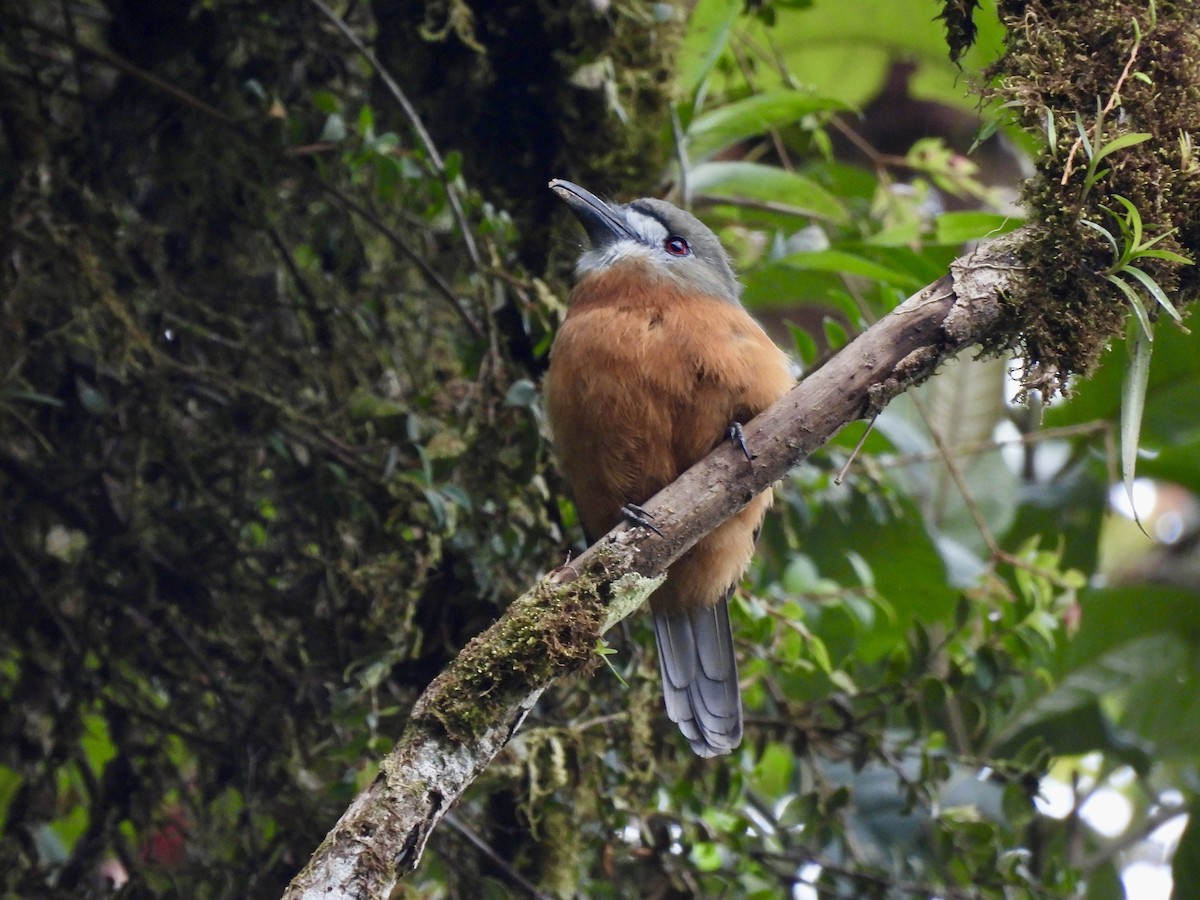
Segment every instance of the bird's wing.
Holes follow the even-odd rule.
[[[728,606],[732,588],[713,606],[665,611],[656,608],[653,613],[666,706],[669,718],[678,725],[697,755],[708,757],[729,753],[739,745],[742,735],[742,712]]]

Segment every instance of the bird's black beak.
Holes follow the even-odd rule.
[[[585,189],[571,182],[559,179],[554,179],[549,182],[549,187],[565,201],[587,232],[594,247],[600,248],[624,239],[633,239],[637,237],[620,214],[612,206]]]

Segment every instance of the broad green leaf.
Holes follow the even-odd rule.
[[[699,161],[745,138],[764,133],[770,129],[793,124],[799,119],[814,112],[847,109],[846,105],[839,101],[795,90],[776,90],[755,95],[716,108],[696,116],[687,132],[689,155],[693,161]]]
[[[1009,232],[1020,226],[1023,221],[1018,217],[978,211],[943,213],[936,218],[933,241],[940,244],[961,244],[970,241],[996,237]]]
[[[822,504],[816,519],[796,531],[797,539],[823,576],[844,585],[858,583],[857,566],[864,562],[874,574],[876,589],[896,615],[878,618],[869,632],[863,632],[841,604],[820,604],[810,628],[824,640],[832,659],[840,660],[850,653],[862,661],[876,660],[895,650],[896,643],[916,620],[928,625],[952,620],[958,593],[947,582],[945,568],[940,554],[922,523],[920,511],[910,499],[896,496],[888,502],[854,491],[840,501],[832,498]],[[849,550],[856,555],[852,562]]]
[[[792,215],[799,219],[810,217],[838,222],[846,221],[847,213],[839,200],[815,182],[801,175],[768,165],[740,162],[709,162],[698,165],[689,174],[690,187],[696,197],[702,195],[712,198],[746,201],[770,211]],[[804,223],[797,222],[797,229]]]
[[[1064,675],[1053,690],[1032,692],[1027,703],[1001,732],[992,751],[1000,755],[1010,754],[1031,739],[1040,738],[1058,755],[1080,755],[1093,751],[1109,753],[1143,771],[1147,768],[1154,748],[1138,735],[1118,727],[1106,710],[1104,700],[1139,680],[1175,672],[1188,653],[1181,640],[1166,634],[1153,634],[1124,642]]]
[[[1197,645],[1192,641],[1188,652],[1182,653],[1175,668],[1131,681],[1110,704],[1119,726],[1125,731],[1154,746],[1158,761],[1170,759],[1191,763],[1197,759],[1197,749],[1200,745],[1200,677],[1192,660]],[[1163,636],[1168,642],[1173,637]]]
[[[837,350],[844,346],[848,343],[848,337],[844,326],[834,318],[830,316],[826,316],[822,322],[822,326],[827,345],[833,350]]]
[[[825,250],[821,251],[793,253],[779,259],[776,264],[799,270],[833,272],[855,275],[911,289],[921,286],[918,280],[912,276],[880,264],[861,256],[838,250]]]
[[[780,744],[772,742],[766,745],[751,776],[751,780],[756,789],[771,797],[780,797],[784,795],[793,782],[796,759],[795,755],[787,748]]]
[[[1074,639],[1060,647],[1052,667],[1057,678],[1063,678],[1086,667],[1095,661],[1136,639],[1163,634],[1187,636],[1189,643],[1200,646],[1200,605],[1194,591],[1149,585],[1139,585],[1134,587],[1099,589],[1088,589],[1080,593],[1079,602],[1082,613],[1081,627]],[[1156,663],[1151,657],[1162,654],[1156,652],[1140,662],[1132,654],[1125,659],[1130,666],[1123,676],[1114,679],[1109,687],[1120,687],[1122,677],[1127,680],[1147,674]]]
[[[890,0],[859,0],[851,7],[841,3],[815,3],[809,8],[790,8],[790,4],[773,3],[778,25],[769,29],[755,24],[750,30],[752,39],[770,47],[797,82],[819,84],[823,92],[857,106],[877,91],[888,66],[898,58],[910,58],[922,61],[914,80],[913,95],[977,111],[962,84],[962,70],[948,59],[944,26],[933,15],[913,14],[913,7]],[[974,15],[979,37],[962,61],[966,70],[996,58],[1003,49],[1004,30],[997,15],[985,11]],[[785,79],[765,67],[754,76],[762,88],[771,88]]]

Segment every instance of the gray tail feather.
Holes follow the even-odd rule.
[[[669,719],[678,724],[697,756],[708,757],[729,753],[740,744],[743,732],[741,703],[728,607],[728,592],[715,606],[667,612],[655,610],[653,614],[666,707]]]

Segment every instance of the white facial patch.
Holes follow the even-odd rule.
[[[660,247],[669,234],[666,227],[657,219],[632,209],[626,209],[626,220],[632,230],[639,234],[647,244],[653,247]]]
[[[577,276],[606,268],[620,262],[633,259],[651,259],[662,245],[669,233],[663,224],[654,218],[632,209],[625,209],[624,213],[625,221],[638,236],[636,240],[632,238],[620,240],[601,248],[595,248],[588,250],[581,255],[576,266]]]

